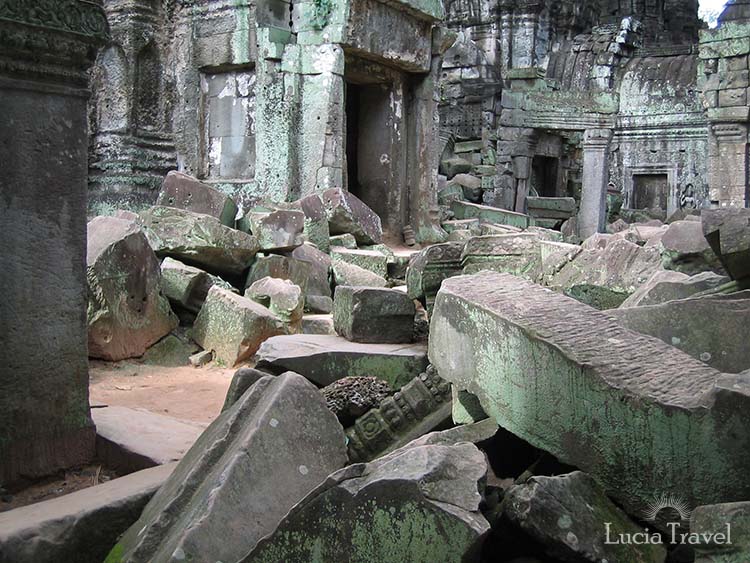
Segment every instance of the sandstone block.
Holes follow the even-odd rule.
[[[340,188],[334,188],[326,191],[321,195],[328,219],[330,234],[335,235],[349,233],[353,235],[359,244],[376,244],[382,241],[382,227],[380,217],[365,204],[354,195]]]
[[[156,204],[157,205],[177,208],[211,216],[217,219],[220,223],[233,228],[238,210],[236,203],[228,196],[220,191],[187,175],[171,170],[164,179]]]
[[[170,561],[238,561],[254,548],[258,541],[275,529],[286,513],[329,475],[346,463],[345,442],[342,428],[315,387],[299,375],[287,373],[277,377],[267,376],[258,381],[208,427],[146,507],[141,516],[110,552],[107,562],[154,563]]]
[[[343,377],[373,376],[386,381],[396,390],[424,371],[427,365],[426,348],[423,344],[371,344],[353,343],[341,337],[321,335],[289,335],[275,337],[264,342],[259,351],[256,367],[276,373],[294,371],[306,377],[317,385],[324,387]]]
[[[215,360],[232,366],[251,357],[258,349],[261,343],[270,337],[287,333],[284,322],[267,308],[247,298],[214,286],[209,291],[207,298],[196,319],[193,329],[193,338],[204,350],[213,350]]]
[[[301,324],[304,308],[304,297],[300,288],[288,280],[267,277],[257,281],[245,290],[245,296],[266,307],[274,314],[287,324],[289,333],[295,333],[301,331]]]
[[[168,301],[161,293],[159,263],[144,234],[135,223],[111,217],[97,217],[88,224],[87,274],[89,295],[88,312],[88,324],[89,356],[113,361],[142,356],[150,346],[169,333],[178,324],[177,317],[172,313]]]
[[[680,496],[693,506],[723,502],[750,494],[750,438],[744,430],[749,411],[750,384],[737,375],[722,374],[661,341],[623,328],[612,317],[509,274],[485,273],[446,279],[437,299],[431,323],[430,358],[442,377],[461,390],[467,390],[478,398],[484,411],[503,427],[537,447],[593,475],[609,494],[631,514],[642,514],[652,500],[666,491]]]
[[[369,288],[346,286],[338,286],[335,292],[333,314],[334,326],[337,333],[352,342],[375,343],[407,343],[413,340],[415,309],[414,301],[401,291],[390,289]]]
[[[170,256],[191,265],[200,267],[217,274],[240,275],[250,266],[259,246],[256,238],[240,231],[224,226],[216,218],[184,210],[156,206],[140,214],[144,230],[151,246],[159,257]]]

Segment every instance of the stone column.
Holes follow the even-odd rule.
[[[3,261],[0,278],[4,296],[0,300],[0,434],[0,484],[6,485],[24,477],[37,477],[90,460],[94,452],[95,429],[90,417],[88,398],[86,286],[87,95],[87,69],[93,62],[97,47],[108,39],[107,22],[100,5],[84,0],[42,0],[14,2],[0,2],[0,198],[0,231],[2,235]]]
[[[709,125],[708,176],[709,198],[713,205],[723,207],[746,207],[748,202],[748,164],[748,123],[723,123],[719,122]]]
[[[455,40],[455,34],[444,28],[437,27],[432,30],[432,53],[430,71],[413,86],[413,97],[408,117],[408,134],[411,138],[407,163],[407,171],[409,190],[409,221],[419,243],[426,244],[443,242],[447,236],[440,226],[440,216],[437,199],[437,173],[440,155],[438,151],[439,141],[439,124],[438,107],[439,99],[438,82],[442,67],[442,56]]]
[[[609,150],[613,132],[607,129],[594,129],[585,131],[583,143],[583,165],[582,194],[578,221],[579,237],[586,238],[597,232],[603,232],[605,228],[606,216],[606,198],[609,170]]]

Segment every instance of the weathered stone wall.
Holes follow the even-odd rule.
[[[87,83],[86,68],[92,65],[97,46],[107,37],[107,23],[100,6],[89,2],[69,0],[26,3],[0,2],[0,159],[4,165],[0,181],[0,228],[3,233],[3,266],[0,279],[4,292],[0,305],[0,347],[4,351],[0,370],[0,483],[6,485],[24,477],[37,477],[89,461],[94,451],[95,430],[89,415],[86,307],[86,133]]]

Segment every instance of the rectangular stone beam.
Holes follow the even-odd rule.
[[[723,374],[656,339],[622,328],[612,317],[550,290],[505,273],[483,272],[476,275],[446,278],[436,300],[430,331],[429,357],[443,379],[475,395],[488,415],[501,426],[560,459],[594,475],[630,513],[645,517],[648,504],[666,494],[676,494],[693,506],[750,499],[750,378]]]

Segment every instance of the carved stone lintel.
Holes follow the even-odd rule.
[[[358,419],[347,432],[349,440],[349,457],[351,462],[362,462],[370,460],[432,429],[431,426],[442,421],[444,409],[446,415],[450,415],[451,393],[450,385],[440,378],[433,366],[428,366],[427,371],[411,381],[391,397],[383,400],[378,409],[373,409]]]

